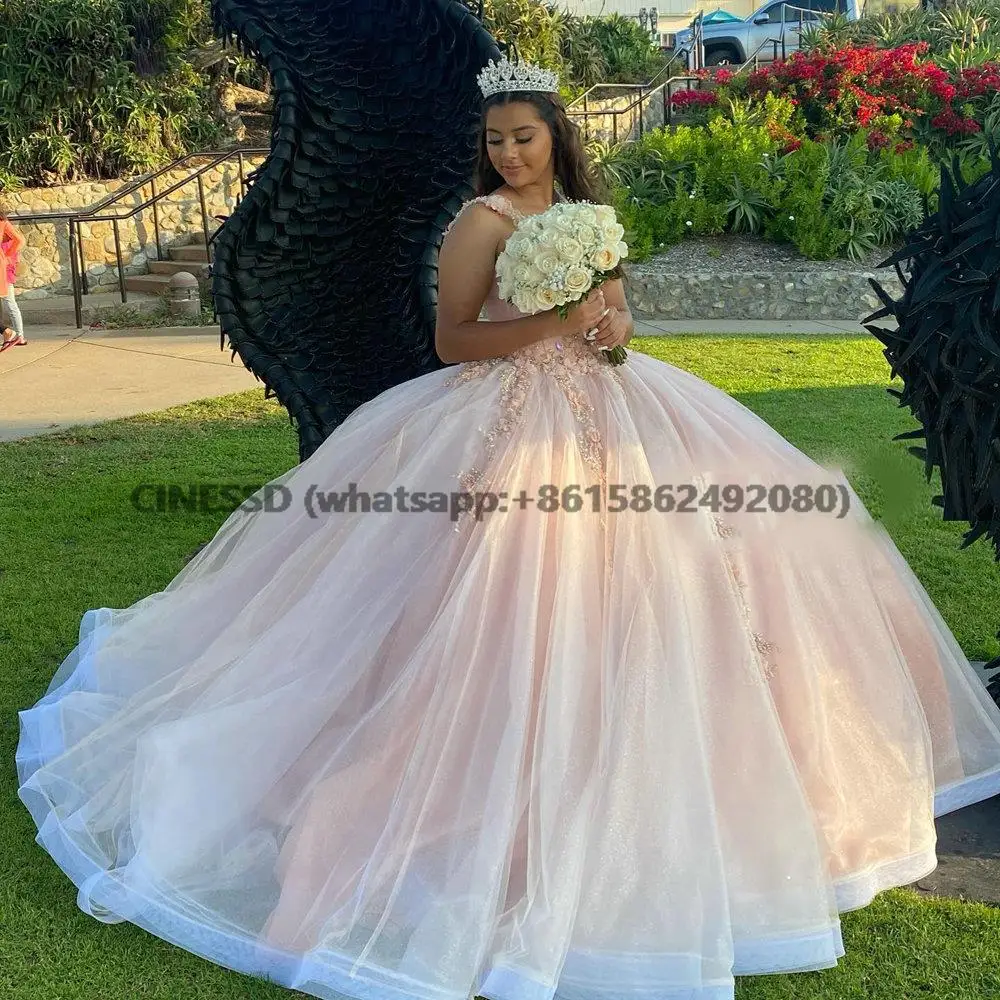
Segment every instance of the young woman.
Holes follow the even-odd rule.
[[[19,259],[19,254],[25,243],[24,238],[10,222],[6,215],[0,212],[0,294],[6,319],[10,325],[5,324],[0,345],[0,352],[10,347],[26,345],[21,313],[15,297],[14,285]]]
[[[37,705],[21,714],[20,796],[38,824],[40,842],[78,887],[79,906],[102,921],[129,921],[204,957],[318,997],[527,1000],[626,998],[729,1000],[736,975],[829,968],[843,952],[839,914],[935,868],[935,816],[1000,791],[1000,714],[888,535],[870,519],[841,474],[819,467],[733,398],[688,373],[633,350],[624,366],[609,365],[599,347],[627,343],[634,327],[620,282],[609,283],[561,319],[553,312],[522,315],[498,298],[494,262],[519,220],[546,209],[555,198],[588,199],[596,189],[552,77],[534,67],[484,72],[479,192],[448,232],[441,251],[438,351],[457,366],[398,385],[357,409],[312,457],[267,487],[278,504],[240,508],[165,590],[123,610],[88,610],[78,643]],[[493,495],[463,514],[462,490]]]

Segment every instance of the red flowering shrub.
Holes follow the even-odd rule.
[[[706,107],[717,105],[718,95],[716,91],[708,91],[685,89],[673,94],[671,100],[674,107],[679,110],[685,110],[689,108]]]
[[[974,133],[981,130],[979,123],[974,119],[966,118],[950,109],[935,116],[931,122],[933,127],[945,131],[948,136]]]
[[[962,70],[956,83],[956,96],[963,101],[967,101],[979,97],[990,96],[1000,90],[1000,65],[993,63],[988,63],[982,66],[969,68]]]
[[[790,98],[799,109],[806,136],[845,136],[860,130],[871,130],[870,148],[885,148],[900,129],[919,134],[927,141],[929,129],[937,130],[937,139],[947,144],[948,139],[980,131],[981,125],[969,112],[980,114],[976,102],[985,105],[1000,89],[1000,64],[989,63],[952,74],[930,61],[922,61],[928,50],[928,44],[920,42],[889,49],[870,47],[849,47],[833,51],[796,52],[790,59],[753,71],[743,79],[728,82],[733,91],[759,100],[769,93]]]

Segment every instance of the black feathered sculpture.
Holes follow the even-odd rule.
[[[894,316],[898,331],[871,325],[867,329],[886,346],[884,354],[904,384],[903,390],[889,389],[902,406],[908,406],[922,426],[898,439],[924,438],[924,443],[909,450],[924,461],[928,479],[935,467],[941,471],[942,495],[933,498],[947,520],[967,521],[970,526],[963,539],[963,548],[984,537],[991,542],[1000,561],[1000,290],[1000,160],[994,150],[991,171],[972,185],[965,182],[957,165],[943,172],[938,212],[928,217],[906,246],[883,266],[894,265],[904,288],[901,299],[894,300],[877,281],[871,282],[885,307],[867,319],[867,324]],[[1000,676],[989,684],[992,697],[1000,703]],[[900,266],[910,261],[908,276]],[[1000,667],[1000,657],[987,666]]]
[[[438,250],[445,227],[471,192],[480,101],[477,74],[502,52],[474,12],[460,0],[212,0],[216,31],[259,59],[271,74],[275,103],[271,154],[252,176],[250,190],[214,239],[213,287],[223,340],[288,411],[299,436],[300,459],[304,461],[355,408],[388,388],[443,366],[434,350]]]

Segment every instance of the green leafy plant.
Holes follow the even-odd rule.
[[[522,58],[559,72],[568,91],[564,96],[571,100],[585,89],[600,83],[646,83],[664,67],[666,59],[637,21],[616,13],[600,17],[583,17],[570,14],[557,6],[534,0],[483,0],[483,23],[498,40],[515,44]],[[467,5],[478,13],[480,0],[466,0]]]
[[[770,205],[766,198],[757,192],[745,189],[739,178],[734,178],[733,185],[733,195],[726,207],[728,217],[732,229],[737,232],[757,233],[761,229]]]
[[[8,0],[0,6],[0,60],[5,68],[0,80],[0,171],[31,184],[57,183],[82,177],[101,178],[125,176],[150,169],[215,140],[221,132],[208,83],[176,48],[188,42],[205,12],[203,3],[190,0]]]

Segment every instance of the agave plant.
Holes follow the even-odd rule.
[[[848,18],[845,14],[838,12],[825,17],[822,21],[803,28],[800,40],[800,48],[806,52],[817,50],[825,52],[843,48],[855,41],[858,33],[857,22]]]
[[[863,41],[869,41],[883,48],[896,48],[908,43],[921,42],[933,43],[934,37],[934,23],[935,15],[916,6],[894,14],[884,14],[876,17],[864,19],[858,22],[858,34]]]
[[[824,24],[804,33],[804,47],[828,49],[852,42],[856,44],[872,44],[882,48],[894,48],[911,43],[927,43],[935,59],[947,68],[958,69],[979,64],[995,58],[1000,40],[1000,3],[996,0],[960,0],[940,10],[913,7],[894,13],[863,17],[857,21],[844,23],[841,15],[834,15]]]
[[[885,246],[905,234],[913,231],[920,223],[924,216],[924,201],[920,192],[908,182],[898,179],[878,179],[870,185],[871,202],[873,211],[873,230],[878,246]]]
[[[726,206],[727,217],[733,230],[739,232],[758,233],[762,227],[765,217],[771,206],[765,198],[757,192],[745,189],[738,177],[734,178],[731,197]]]
[[[562,54],[572,79],[582,86],[588,88],[608,78],[608,67],[595,19],[568,16],[562,43]]]
[[[585,142],[585,150],[588,159],[609,190],[625,186],[622,174],[622,169],[626,153],[626,147],[624,143],[614,143],[592,138]]]
[[[563,38],[567,28],[567,15],[555,8],[549,8],[534,0],[484,0],[482,7],[483,24],[498,41],[515,44],[519,56],[523,59],[559,72],[565,70],[562,49]],[[477,0],[468,5],[476,9],[480,6]]]
[[[613,144],[593,140],[586,145],[588,155],[609,189],[624,188],[637,200],[658,204],[662,204],[672,197],[678,182],[691,170],[688,165],[668,160],[661,151],[633,143],[621,143]]]

